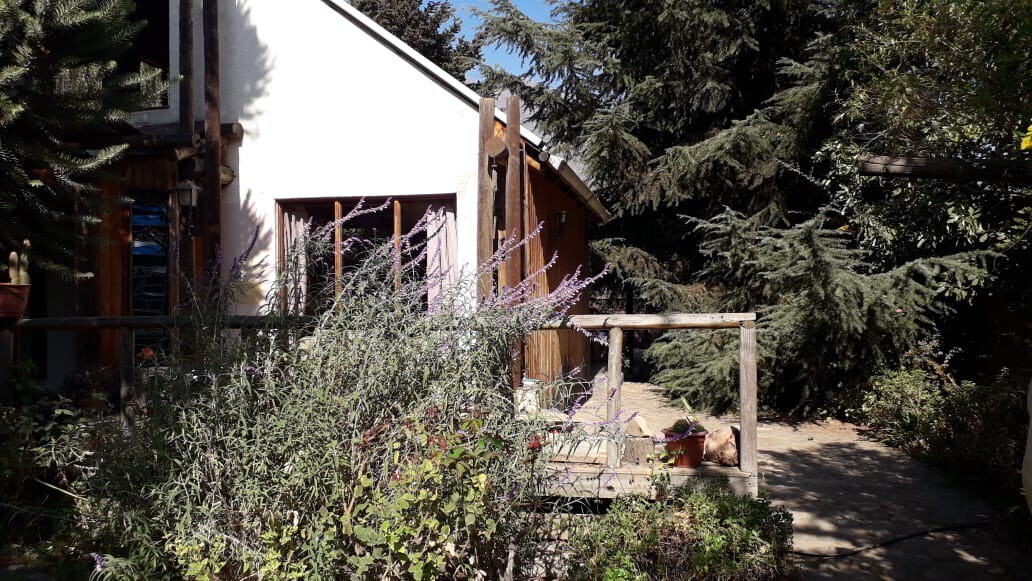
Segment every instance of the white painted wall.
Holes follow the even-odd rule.
[[[237,180],[223,191],[222,224],[223,256],[239,256],[256,229],[260,230],[255,260],[265,259],[270,271],[275,264],[275,201],[295,198],[385,196],[398,197],[433,194],[456,194],[460,267],[472,268],[476,261],[476,201],[478,110],[444,84],[421,70],[320,0],[227,0],[220,3],[220,37],[222,122],[241,122],[246,133],[242,143],[230,147],[225,163],[236,170]],[[201,0],[195,0],[195,96],[197,119],[204,117]],[[173,88],[168,112],[151,112],[137,119],[138,123],[168,122],[178,117],[178,91]],[[178,38],[177,1],[171,7],[172,39]],[[172,42],[173,74],[178,74],[178,50]],[[254,311],[256,303],[243,310]]]

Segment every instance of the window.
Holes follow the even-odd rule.
[[[169,255],[168,194],[163,192],[151,192],[135,191],[131,194],[134,200],[131,209],[131,234],[132,238],[130,277],[130,314],[135,316],[168,315],[168,275]],[[140,329],[136,335],[137,347],[157,348],[164,344],[165,332],[160,329]]]
[[[354,238],[370,241],[375,245],[389,244],[395,237],[411,232],[428,210],[435,211],[426,232],[416,235],[412,242],[416,244],[428,243],[428,251],[420,263],[414,265],[413,276],[424,276],[430,271],[438,281],[428,289],[427,301],[441,292],[445,285],[455,282],[457,275],[457,247],[454,196],[437,196],[432,198],[398,199],[388,208],[352,218],[337,228],[334,234],[337,243]],[[303,279],[290,282],[299,289],[293,297],[282,297],[290,311],[312,314],[329,298],[328,294],[340,289],[339,280],[349,267],[359,264],[364,256],[366,245],[346,245],[340,253],[327,252],[324,256],[303,256]],[[326,226],[351,212],[360,201],[356,197],[310,201],[284,201],[279,204],[277,246],[279,268],[281,273],[290,248],[310,223],[312,229]],[[366,199],[363,208],[374,208],[384,203],[386,199]]]

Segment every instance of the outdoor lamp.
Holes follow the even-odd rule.
[[[176,185],[176,190],[180,207],[185,207],[189,208],[196,207],[198,202],[198,194],[201,188],[192,180],[188,179],[184,179]]]

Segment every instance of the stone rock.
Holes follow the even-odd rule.
[[[626,428],[626,432],[628,436],[652,437],[654,435],[648,424],[644,418],[640,416],[633,416],[627,423]]]
[[[705,443],[705,459],[719,464],[725,466],[737,466],[739,462],[738,450],[739,434],[739,429],[730,426],[726,426],[708,434]]]

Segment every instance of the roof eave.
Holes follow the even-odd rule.
[[[470,106],[479,109],[481,96],[375,22],[370,18],[343,0],[321,0],[329,7],[384,43],[389,48],[407,60],[467,102]],[[603,221],[608,221],[612,216],[597,197],[569,165],[563,159],[553,155],[549,159],[550,164],[564,182],[568,184],[588,208]],[[521,137],[536,148],[542,148],[544,140],[521,124],[520,131]],[[496,107],[495,118],[499,121],[507,124],[507,114]]]

